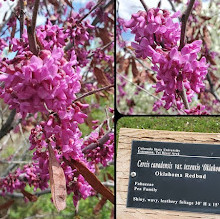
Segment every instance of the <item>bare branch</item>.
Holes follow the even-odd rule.
[[[15,193],[6,193],[5,196],[8,196],[14,198],[24,198],[24,195],[21,193],[13,192]],[[50,193],[51,191],[52,190],[48,189],[46,190],[45,190],[38,192],[33,193],[33,195],[38,196]]]
[[[99,7],[104,0],[100,0],[92,9],[79,20],[78,20],[77,24],[81,23],[84,19],[96,9]]]
[[[140,1],[144,8],[147,13],[148,9],[148,8],[145,2],[143,1],[145,0],[140,0]]]
[[[187,22],[193,7],[195,0],[190,0],[190,2],[186,10],[183,14],[181,19],[182,23],[181,30],[181,35],[180,44],[178,50],[180,51],[185,45],[185,40],[186,28]]]
[[[112,85],[111,85],[97,89],[89,92],[79,97],[72,102],[74,102],[78,101],[86,97],[99,92],[105,90],[107,90],[115,86],[114,85],[113,83]]]
[[[44,4],[46,8],[48,16],[51,17],[51,15],[48,8],[47,1],[48,0],[43,0],[44,2]]]
[[[174,5],[172,1],[173,0],[168,0],[171,6],[173,11],[176,12],[176,10]]]
[[[22,41],[22,37],[24,28],[24,1],[22,0],[20,0],[20,38]]]
[[[0,164],[28,164],[32,162],[33,161],[18,161],[8,160],[10,161],[4,160],[0,160]]]
[[[35,0],[33,12],[32,19],[32,27],[33,33],[35,31],[36,25],[37,16],[39,7],[39,4],[40,0]]]
[[[102,51],[103,51],[107,48],[113,43],[115,42],[113,41],[112,41],[108,43],[99,49],[101,50]],[[94,52],[93,54],[89,55],[87,58],[89,59],[94,56]],[[100,48],[95,48],[98,49]],[[96,51],[96,50],[95,49],[95,51]]]
[[[82,152],[86,154],[87,153],[89,153],[86,151],[94,149],[99,146],[101,146],[109,140],[109,134],[113,132],[111,131],[110,131],[106,133],[103,137],[99,139],[97,143],[92,143],[83,149]]]
[[[15,192],[13,193],[6,193],[5,196],[13,198],[24,198],[24,195],[21,193]],[[32,194],[32,195],[37,196],[39,196],[51,193],[51,190],[49,189],[47,189],[45,190],[33,193]],[[114,187],[114,182],[112,181],[105,181],[107,182],[103,182],[101,183],[105,186],[111,187]]]
[[[149,95],[156,99],[161,101],[162,100],[158,97],[154,95],[145,89],[134,83],[121,74],[119,73],[117,73],[117,75],[125,79],[125,80],[141,90],[145,92]],[[178,111],[179,113],[179,111],[183,113],[183,114],[187,114],[182,110],[178,110],[178,108],[174,106],[172,106],[172,108]]]
[[[182,84],[182,91],[180,91],[180,95],[183,101],[184,105],[186,109],[189,109],[189,105],[187,97],[186,92],[183,81]]]
[[[35,0],[35,2],[34,6],[32,19],[31,23],[31,25],[29,20],[27,20],[27,29],[29,44],[30,49],[33,54],[37,56],[39,52],[37,47],[36,36],[35,30],[37,17],[38,10],[39,6],[39,1],[41,0]]]

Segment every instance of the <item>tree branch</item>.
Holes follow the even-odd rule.
[[[89,92],[79,97],[73,101],[73,103],[82,99],[86,97],[101,91],[110,89],[110,88],[114,87],[114,84],[111,85],[97,89]]]
[[[99,50],[103,51],[107,48],[113,43],[115,42],[113,41],[110,42],[105,45],[101,47],[95,48],[97,49],[101,49]],[[93,54],[89,55],[87,58],[89,59],[94,56],[94,52]],[[92,50],[95,51],[97,50]]]
[[[15,115],[16,115],[16,111],[17,110],[13,109],[10,114],[6,122],[2,127],[0,131],[0,140],[6,135],[13,129],[12,123],[13,123]]]
[[[185,40],[186,28],[187,22],[193,7],[195,0],[190,0],[190,2],[186,10],[183,14],[181,19],[182,23],[181,30],[181,35],[180,44],[178,50],[180,51],[185,45]]]
[[[143,1],[145,0],[140,0],[140,1],[144,8],[147,13],[148,9],[148,8],[145,2]]]
[[[113,5],[114,0],[110,0],[106,5],[102,7],[101,5],[101,10],[105,11],[106,7],[107,9],[112,3]],[[100,18],[99,20],[98,16],[93,20],[92,25],[95,26],[98,22],[99,24]]]
[[[15,192],[13,193],[6,193],[5,196],[13,198],[22,198],[26,197],[21,193]],[[45,190],[33,193],[32,194],[32,195],[37,196],[38,196],[38,197],[42,195],[51,193],[51,189],[47,189]],[[103,185],[109,187],[114,187],[114,182],[110,181],[105,181],[107,182],[102,182]]]
[[[47,4],[47,0],[44,0],[44,4],[46,8],[48,16],[51,17],[51,15],[48,8]]]
[[[20,40],[22,40],[22,38],[24,27],[24,1],[22,0],[20,0]]]
[[[99,7],[104,0],[100,0],[92,9],[79,20],[78,19],[77,24],[81,23],[84,19],[96,9],[98,8],[96,7]]]
[[[153,94],[151,93],[147,90],[143,88],[131,81],[123,75],[119,73],[117,73],[117,76],[119,76],[126,80],[126,81],[130,83],[136,87],[143,91],[154,98],[161,101],[161,99]],[[179,109],[175,106],[172,106],[172,108],[178,111],[179,113],[179,111],[183,113],[183,114],[187,114],[182,110],[177,110]]]
[[[28,164],[32,162],[33,161],[18,161],[20,160],[16,161],[10,160],[9,161],[5,160],[0,160],[0,164]]]
[[[39,4],[40,0],[35,0],[33,12],[32,19],[32,27],[33,33],[35,31],[36,25],[37,16],[39,7]]]
[[[96,142],[98,143],[92,143],[86,147],[82,149],[82,152],[86,154],[88,153],[88,150],[90,150],[94,149],[99,146],[101,146],[109,140],[109,134],[113,132],[111,131],[108,132],[101,138]]]
[[[29,44],[30,49],[33,54],[37,56],[39,52],[38,47],[37,49],[36,35],[35,31],[37,16],[38,11],[39,7],[39,4],[40,0],[35,0],[34,6],[32,19],[31,23],[31,25],[29,20],[27,20],[27,29]]]
[[[168,0],[171,6],[173,11],[176,12],[176,10],[174,5],[172,1],[173,0]]]
[[[13,192],[15,193],[6,193],[5,196],[8,196],[14,198],[24,198],[24,195],[21,193]],[[38,192],[33,193],[33,195],[38,196],[50,193],[52,191],[49,189],[48,189]]]

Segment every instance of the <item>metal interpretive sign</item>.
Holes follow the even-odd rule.
[[[160,142],[138,141],[133,141],[132,146],[130,173],[128,193],[127,203],[127,207],[140,208],[161,209],[185,211],[212,213],[220,214],[220,145],[196,144]]]

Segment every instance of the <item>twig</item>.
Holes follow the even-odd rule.
[[[20,0],[20,40],[22,40],[22,38],[24,27],[24,1],[22,0]]]
[[[40,0],[35,0],[33,12],[32,19],[32,30],[35,31],[37,17],[39,6],[39,4]]]
[[[181,30],[181,35],[180,44],[178,50],[180,51],[185,45],[185,39],[186,29],[187,21],[192,10],[195,0],[190,0],[190,2],[186,10],[183,14],[181,19],[182,23]]]
[[[111,84],[111,85],[97,89],[89,92],[79,97],[73,101],[73,103],[82,99],[86,97],[101,91],[110,89],[110,88],[114,87],[114,84]]]
[[[102,47],[101,48],[99,46],[99,48],[95,48],[97,49],[93,51],[95,51],[100,48],[101,49],[100,50],[102,51],[109,47],[113,42],[114,44],[114,41],[112,41],[108,43]],[[86,58],[89,59],[94,56],[94,53],[90,55]]]
[[[3,126],[2,127],[0,131],[0,139],[1,139],[13,129],[12,123],[13,123],[15,115],[16,115],[16,111],[17,110],[13,109],[10,114],[7,120]]]
[[[138,59],[132,51],[133,50],[131,50],[127,48],[126,47],[126,51],[130,54],[131,54],[132,57],[138,62],[142,65],[143,68],[144,66],[145,70],[155,72],[153,73],[158,73],[154,71],[150,68],[145,65],[142,61],[143,60]],[[150,60],[151,62],[153,61],[151,60]]]
[[[12,193],[5,193],[4,197],[5,196],[15,198],[24,198],[24,195],[21,193],[16,192]],[[51,191],[50,189],[48,189],[41,191],[32,193],[32,195],[36,196],[40,196],[45,194],[49,194]],[[103,185],[111,187],[114,187],[114,182],[110,181],[105,181],[107,182],[102,182]]]
[[[1,144],[0,147],[0,153],[1,153],[3,149],[7,144],[9,139],[10,139],[10,135],[9,134]]]
[[[15,12],[17,8],[18,4],[18,1],[17,4],[14,8],[7,20],[4,21],[0,26],[0,33],[4,27],[12,17],[13,16],[15,15]],[[8,30],[8,28],[5,29]]]
[[[12,171],[17,165],[18,167],[18,163],[10,163],[10,164],[6,170],[2,175],[3,177],[4,175],[4,177],[8,175],[10,171]],[[27,151],[30,149],[26,148],[26,150],[25,150],[20,158],[20,160],[23,160],[27,154]],[[22,145],[21,145],[14,154],[13,158],[15,158],[15,157],[22,148]]]
[[[102,128],[107,121],[108,120],[104,120],[95,130],[85,137],[84,138],[84,142],[88,140],[92,134],[93,133],[98,132],[99,133]],[[110,118],[108,119],[113,119],[114,117],[114,115]]]
[[[98,7],[99,7],[104,0],[100,0],[91,10],[80,19],[77,21],[77,24],[81,23],[86,17],[90,14]]]
[[[0,160],[0,164],[28,164],[32,162],[30,161],[18,161],[8,160],[10,161],[4,160]]]
[[[35,2],[34,6],[32,19],[31,23],[31,25],[29,20],[27,20],[27,29],[29,44],[30,49],[33,54],[37,56],[39,51],[38,51],[36,39],[36,35],[35,31],[37,16],[39,5],[39,1],[41,0],[35,0]]]
[[[106,118],[107,124],[107,130],[110,130],[111,129],[110,125],[110,121],[109,114],[107,109],[105,109],[106,116],[107,120]]]
[[[99,146],[101,146],[109,140],[109,134],[113,132],[111,131],[110,131],[106,133],[103,137],[99,139],[97,143],[92,143],[86,147],[82,149],[82,152],[86,154],[87,153],[89,153],[86,151],[94,149]]]
[[[173,0],[168,0],[171,6],[173,11],[176,12],[176,10],[174,5],[172,1]]]
[[[183,101],[184,105],[186,109],[189,109],[189,105],[187,97],[186,92],[183,81],[182,84],[182,91],[180,91],[180,95]]]
[[[48,8],[47,4],[47,0],[44,0],[44,4],[46,8],[48,16],[51,17],[51,15]]]
[[[15,198],[24,198],[24,195],[21,193],[13,192],[15,193],[6,193],[5,196],[7,196]],[[33,195],[38,196],[50,193],[52,191],[50,189],[46,189],[46,190],[38,192],[33,193]]]
[[[114,3],[114,0],[110,0],[106,5],[102,7],[101,5],[101,11],[106,11],[104,10],[110,6],[110,5]],[[100,20],[98,16],[93,20],[92,25],[93,26],[95,26],[98,22],[99,24]]]
[[[149,95],[158,100],[162,100],[145,89],[134,83],[128,79],[123,75],[119,73],[116,74],[118,75],[127,81],[127,82],[131,83],[131,84],[145,92]]]
[[[125,79],[125,80],[141,90],[145,92],[149,95],[156,99],[161,101],[161,99],[151,93],[145,89],[139,86],[131,81],[121,74],[119,73],[117,73],[117,76],[119,76]],[[186,114],[183,110],[179,110],[176,106],[173,106],[171,107],[178,111],[180,111],[184,114]]]
[[[145,0],[140,0],[140,1],[144,8],[147,13],[148,9],[148,8],[145,2],[143,1]]]
[[[19,129],[22,136],[27,147],[29,147],[28,141],[25,136],[23,131],[21,123],[19,123]]]

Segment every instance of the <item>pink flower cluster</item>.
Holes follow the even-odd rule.
[[[189,115],[208,115],[209,113],[207,111],[206,107],[203,105],[200,104],[195,107],[189,110],[185,110],[185,112]]]
[[[35,162],[30,164],[24,165],[22,169],[18,168],[14,173],[10,173],[4,178],[0,180],[0,187],[2,191],[3,196],[6,192],[13,193],[15,189],[16,190],[20,190],[25,189],[26,185],[33,186],[35,191],[38,188],[42,189],[40,190],[44,190],[49,187],[48,186],[49,176],[47,166],[48,168],[48,163],[46,166],[42,165],[40,167],[39,163]],[[44,164],[45,164],[49,161],[48,160],[44,160]]]
[[[88,106],[78,103],[69,107],[68,107],[66,115],[60,116],[53,114],[50,115],[48,121],[42,121],[36,128],[31,131],[30,140],[31,145],[30,150],[35,149],[33,159],[38,161],[40,166],[46,168],[48,174],[48,163],[49,162],[45,163],[46,158],[42,158],[42,154],[47,148],[49,143],[53,149],[57,159],[61,165],[64,171],[67,183],[67,190],[69,195],[72,191],[74,194],[73,200],[75,205],[80,198],[86,198],[91,195],[91,187],[85,180],[77,171],[66,164],[65,159],[69,160],[73,159],[82,161],[93,173],[95,168],[87,162],[81,149],[83,141],[81,138],[81,133],[78,127],[78,123],[82,123],[87,116],[81,112],[81,109]]]
[[[53,25],[49,20],[46,25],[42,25],[38,27],[37,28],[37,36],[39,39],[45,50],[46,49],[52,51],[54,46],[55,44],[56,46],[57,47],[61,47],[61,48],[66,45],[66,40],[67,42],[68,35],[62,28],[57,25]]]
[[[203,82],[206,76],[208,66],[204,57],[197,61],[198,53],[200,52],[202,41],[198,40],[186,45],[179,52],[178,47],[178,42],[180,38],[180,27],[179,23],[174,23],[173,18],[179,17],[179,12],[175,13],[172,17],[167,10],[151,9],[146,12],[138,12],[137,14],[133,14],[131,20],[127,22],[126,27],[130,28],[131,32],[135,34],[135,40],[137,43],[132,42],[131,45],[135,49],[137,58],[151,58],[153,65],[152,70],[157,71],[157,82],[155,86],[157,93],[163,92],[163,96],[161,100],[156,102],[152,110],[156,110],[162,106],[167,110],[172,106],[176,106],[179,110],[183,108],[183,87],[186,91],[187,101],[191,103],[194,93],[198,93],[206,87]],[[163,101],[165,101],[165,105],[163,105]]]
[[[200,50],[201,44],[203,42],[198,40],[184,46],[181,51],[178,51],[177,47],[172,48],[168,53],[164,53],[160,51],[153,51],[152,62],[154,65],[152,69],[156,71],[158,80],[156,84],[156,92],[158,93],[163,91],[163,96],[162,98],[166,103],[164,107],[168,110],[172,105],[176,105],[180,109],[182,108],[182,104],[180,94],[184,87],[186,91],[188,102],[191,102],[195,92],[199,93],[205,86],[203,82],[206,76],[207,72],[207,66],[205,57],[201,58],[201,60],[197,61],[197,55]]]
[[[127,22],[125,26],[131,29],[131,33],[135,34],[135,40],[137,43],[131,42],[131,46],[135,49],[137,58],[145,58],[152,55],[152,49],[157,49],[155,48],[161,47],[166,50],[170,49],[176,45],[180,37],[180,27],[178,23],[173,23],[173,18],[176,18],[180,13],[176,13],[171,17],[168,10],[163,10],[156,8],[158,9],[151,9],[146,12],[141,11],[136,14],[133,14],[131,20]]]
[[[77,59],[73,51],[69,62],[64,58],[64,54],[62,48],[54,48],[52,52],[45,50],[41,51],[40,57],[33,56],[20,66],[18,66],[12,74],[7,64],[4,70],[5,74],[0,76],[0,81],[4,82],[4,86],[0,89],[1,96],[11,109],[15,108],[17,112],[21,112],[24,116],[28,113],[42,112],[47,113],[47,109],[57,112],[64,110],[70,105],[75,98],[75,93],[79,92],[80,88],[80,69],[77,65]],[[26,59],[25,55],[23,59]]]
[[[68,107],[67,112],[61,116],[54,114],[50,114],[48,121],[43,121],[32,130],[30,137],[30,141],[31,145],[30,149],[32,150],[35,148],[40,151],[45,149],[49,142],[54,149],[59,149],[60,152],[62,152],[62,156],[69,160],[70,158],[75,159],[83,159],[83,155],[81,149],[82,141],[81,137],[81,133],[78,127],[78,123],[84,123],[84,118],[88,117],[82,113],[78,105]]]
[[[79,64],[82,67],[87,65],[89,61],[87,58],[90,52],[87,48],[86,50],[86,46],[88,43],[88,41],[93,39],[94,38],[92,33],[92,29],[93,31],[95,27],[93,26],[87,21],[80,22],[79,25],[77,22],[80,20],[81,16],[81,15],[77,13],[74,13],[68,18],[67,23],[67,28],[65,31],[65,35],[66,33],[69,38],[71,43],[72,41],[74,45],[75,54],[76,53]],[[71,50],[68,52],[66,53],[71,54]]]

